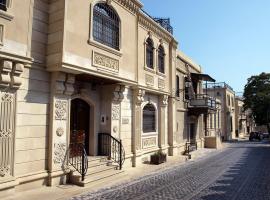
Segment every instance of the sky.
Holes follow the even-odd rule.
[[[202,66],[203,72],[209,74],[219,82],[225,82],[234,88],[234,92],[243,92],[247,80],[250,76],[259,74],[262,72],[270,72],[270,0],[176,0],[140,0],[144,5],[144,10],[154,17],[169,17],[174,30],[174,36],[179,43],[178,48],[191,58],[198,64]]]

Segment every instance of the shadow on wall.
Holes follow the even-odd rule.
[[[244,200],[251,199],[253,200],[270,199],[270,172],[269,174],[270,161],[269,157],[270,153],[270,147],[266,145],[264,146],[257,146],[249,147],[246,153],[241,157],[239,161],[232,166],[220,177],[206,189],[201,192],[203,195],[198,199],[209,200],[233,200],[231,199]],[[234,147],[230,148],[248,148],[240,145],[240,146]],[[248,143],[247,141],[242,143]]]

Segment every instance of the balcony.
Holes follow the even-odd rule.
[[[188,111],[190,115],[195,115],[206,114],[210,112],[215,112],[216,110],[216,99],[205,94],[195,94],[195,96],[190,99],[188,107]]]

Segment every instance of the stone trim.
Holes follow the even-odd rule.
[[[140,8],[142,8],[142,4],[139,1],[135,0],[113,0],[117,3],[121,5],[134,14],[138,13]]]

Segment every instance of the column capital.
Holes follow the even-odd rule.
[[[160,98],[160,105],[166,107],[168,104],[168,95],[161,95]]]
[[[145,90],[141,89],[135,89],[134,92],[134,96],[135,104],[137,105],[141,105],[144,100],[145,92]]]

